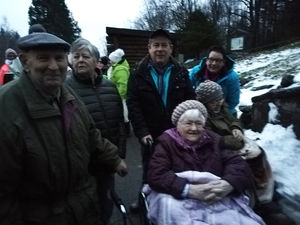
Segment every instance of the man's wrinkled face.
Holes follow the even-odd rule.
[[[52,92],[59,89],[66,78],[66,74],[68,65],[67,60],[67,55],[65,51],[61,49],[34,49],[24,53],[20,57],[22,62],[25,70],[33,82],[46,92]]]
[[[165,66],[168,62],[173,50],[173,46],[168,38],[161,36],[160,36],[150,39],[148,46],[148,51],[153,62],[155,64],[158,66]]]
[[[82,79],[90,79],[93,75],[94,77],[95,70],[97,66],[97,62],[96,60],[87,49],[83,49],[72,52],[72,56],[71,60],[73,69],[76,75],[80,77]]]

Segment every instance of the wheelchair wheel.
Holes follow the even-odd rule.
[[[125,206],[125,205],[122,200],[119,196],[115,191],[114,189],[110,191],[111,196],[113,201],[114,201],[115,205],[119,211],[122,215],[123,225],[133,225],[133,223],[130,217],[127,212],[127,210]]]
[[[143,225],[152,225],[152,224],[149,220],[147,216],[148,210],[149,210],[147,201],[146,200],[146,195],[142,192],[140,192],[139,195],[139,210],[140,208],[139,212],[140,224]]]

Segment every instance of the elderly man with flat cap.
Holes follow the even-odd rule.
[[[146,147],[148,139],[152,142],[166,130],[173,127],[171,120],[171,115],[175,107],[183,101],[194,98],[194,92],[188,76],[188,71],[175,60],[172,56],[173,48],[172,39],[167,30],[159,29],[150,34],[148,45],[148,55],[140,61],[129,78],[127,93],[127,104],[129,113],[129,117],[135,134],[139,140],[142,146],[143,172],[143,182],[146,182],[147,165],[150,157],[149,152]],[[132,203],[131,208],[133,210],[137,209],[137,205]]]
[[[0,225],[100,225],[98,202],[95,179],[90,174],[89,170],[105,170],[117,173],[122,176],[127,173],[127,168],[125,163],[118,155],[116,146],[102,138],[100,134],[83,103],[74,94],[71,88],[64,84],[67,68],[67,53],[70,47],[68,43],[53,35],[46,33],[33,33],[20,39],[18,45],[22,52],[20,57],[25,73],[17,80],[11,82],[1,88],[0,93],[0,136],[1,140],[0,151]]]

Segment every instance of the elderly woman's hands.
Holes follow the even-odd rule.
[[[210,204],[214,203],[220,200],[224,197],[228,195],[233,189],[232,185],[227,182],[228,181],[222,180],[216,180],[218,181],[214,181],[204,184],[191,184],[189,188],[188,197],[193,199],[197,199],[203,201],[205,201]]]
[[[216,202],[220,200],[226,196],[231,192],[232,192],[233,188],[231,184],[230,184],[225,180],[217,180],[219,181],[214,181],[209,183],[211,187],[210,193],[205,197],[205,201],[206,201],[211,204]]]
[[[204,201],[206,196],[210,194],[211,187],[210,187],[209,183],[205,184],[190,184],[188,194],[188,198],[196,199],[199,200]]]

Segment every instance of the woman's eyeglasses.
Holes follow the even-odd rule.
[[[207,60],[209,63],[213,63],[214,62],[219,64],[225,61],[223,59],[213,58],[207,58]]]

